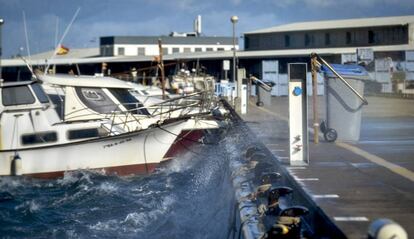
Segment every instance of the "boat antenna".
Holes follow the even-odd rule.
[[[28,56],[29,63],[22,55],[21,58],[25,63],[29,69],[33,76],[33,68],[31,64],[31,57],[29,43],[27,28],[26,21],[26,15],[24,10],[23,13],[23,21],[25,36],[26,45],[26,49]]]
[[[63,41],[65,37],[73,23],[77,16],[80,10],[80,7],[78,7],[78,8],[70,22],[66,28],[63,35],[62,36],[58,44],[55,48],[55,50],[51,58],[49,59],[51,60],[56,56],[58,51],[58,47]],[[44,74],[45,75],[46,75],[50,66],[50,61],[48,61],[48,63],[45,69]]]

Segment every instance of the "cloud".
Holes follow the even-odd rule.
[[[411,0],[258,0],[232,0],[228,1],[214,0],[207,1],[197,0],[104,0],[90,0],[86,1],[78,0],[67,1],[61,0],[44,0],[40,1],[22,0],[0,0],[0,16],[5,18],[6,23],[3,27],[3,50],[5,56],[16,53],[16,49],[25,44],[21,13],[23,9],[26,9],[32,51],[50,49],[54,43],[56,15],[60,17],[60,34],[62,34],[77,8],[81,7],[80,13],[64,42],[72,47],[80,47],[91,46],[90,40],[109,35],[165,35],[172,31],[184,32],[193,30],[193,20],[198,14],[202,15],[203,21],[202,29],[205,35],[231,35],[232,27],[230,20],[231,15],[238,15],[240,19],[236,27],[238,34],[249,31],[292,22],[315,20],[399,15],[414,15],[414,5]]]

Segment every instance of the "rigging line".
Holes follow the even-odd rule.
[[[77,16],[80,10],[80,6],[75,13],[69,24],[65,30],[65,31],[60,40],[58,45],[61,45],[63,41],[63,40],[68,32],[73,23]],[[52,60],[57,54],[58,50],[58,46],[55,46],[55,50],[51,58],[49,59]],[[50,61],[48,61],[48,63],[45,69],[44,74],[45,75],[46,75],[48,70],[50,66]]]
[[[59,18],[60,17],[56,16],[56,20],[55,33],[55,39],[54,46],[58,45],[57,44],[58,34],[59,22]]]
[[[31,56],[29,44],[28,37],[28,35],[26,21],[26,15],[24,10],[23,13],[23,20],[25,36],[26,46],[26,50],[28,54],[29,61],[31,61]],[[32,67],[30,66],[29,68],[32,73],[33,73]]]
[[[179,138],[181,139],[188,140],[188,141],[203,145],[216,145],[218,144],[208,143],[201,142],[185,137],[186,136],[183,136]],[[158,124],[157,123],[157,127],[164,131],[173,135],[177,137],[180,136],[176,134],[164,128],[163,128]]]
[[[201,153],[202,149],[201,148],[199,152],[197,152],[193,150],[188,146],[186,145],[185,145],[181,140],[177,142],[188,151],[196,155],[201,156],[209,157],[210,156],[209,154]]]
[[[197,152],[193,150],[182,142],[181,139],[185,139],[190,141],[195,142],[202,145],[210,145],[210,144],[208,144],[204,143],[189,139],[185,138],[185,136],[182,137],[178,139],[180,140],[176,141],[178,140],[174,141],[178,143],[188,151],[196,155],[205,156],[209,156],[208,154],[204,154],[200,152]],[[158,125],[158,128],[177,137],[180,135],[174,134],[174,133],[163,128]],[[215,145],[216,144],[212,144],[211,145]]]

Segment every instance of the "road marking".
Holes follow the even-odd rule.
[[[289,157],[281,156],[277,156],[278,158],[283,159],[289,159]]]
[[[374,163],[384,167],[395,173],[408,179],[414,182],[414,172],[411,171],[405,168],[395,164],[389,162],[384,159],[372,154],[354,146],[350,145],[346,143],[341,143],[339,142],[335,144],[350,151],[365,158],[366,159]]]
[[[325,198],[339,198],[339,195],[335,194],[324,194],[320,195],[312,195],[312,197],[316,199]]]
[[[366,217],[334,217],[334,220],[337,221],[356,221],[361,222],[368,221],[370,220]]]
[[[368,140],[358,141],[358,145],[365,144],[376,144],[374,145],[384,144],[389,146],[390,145],[410,144],[414,144],[414,140],[412,139],[407,139],[403,140]]]
[[[286,168],[290,169],[288,170],[301,169],[308,169],[305,167],[299,167],[291,166]]]
[[[282,149],[272,149],[269,151],[276,152],[283,152],[286,150]]]
[[[299,178],[295,177],[295,180],[300,181],[319,181],[319,178]]]

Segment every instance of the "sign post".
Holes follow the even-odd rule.
[[[307,94],[306,85],[307,63],[288,63],[289,89],[289,141],[290,161],[290,165],[306,165],[309,163],[308,144],[307,107]]]

